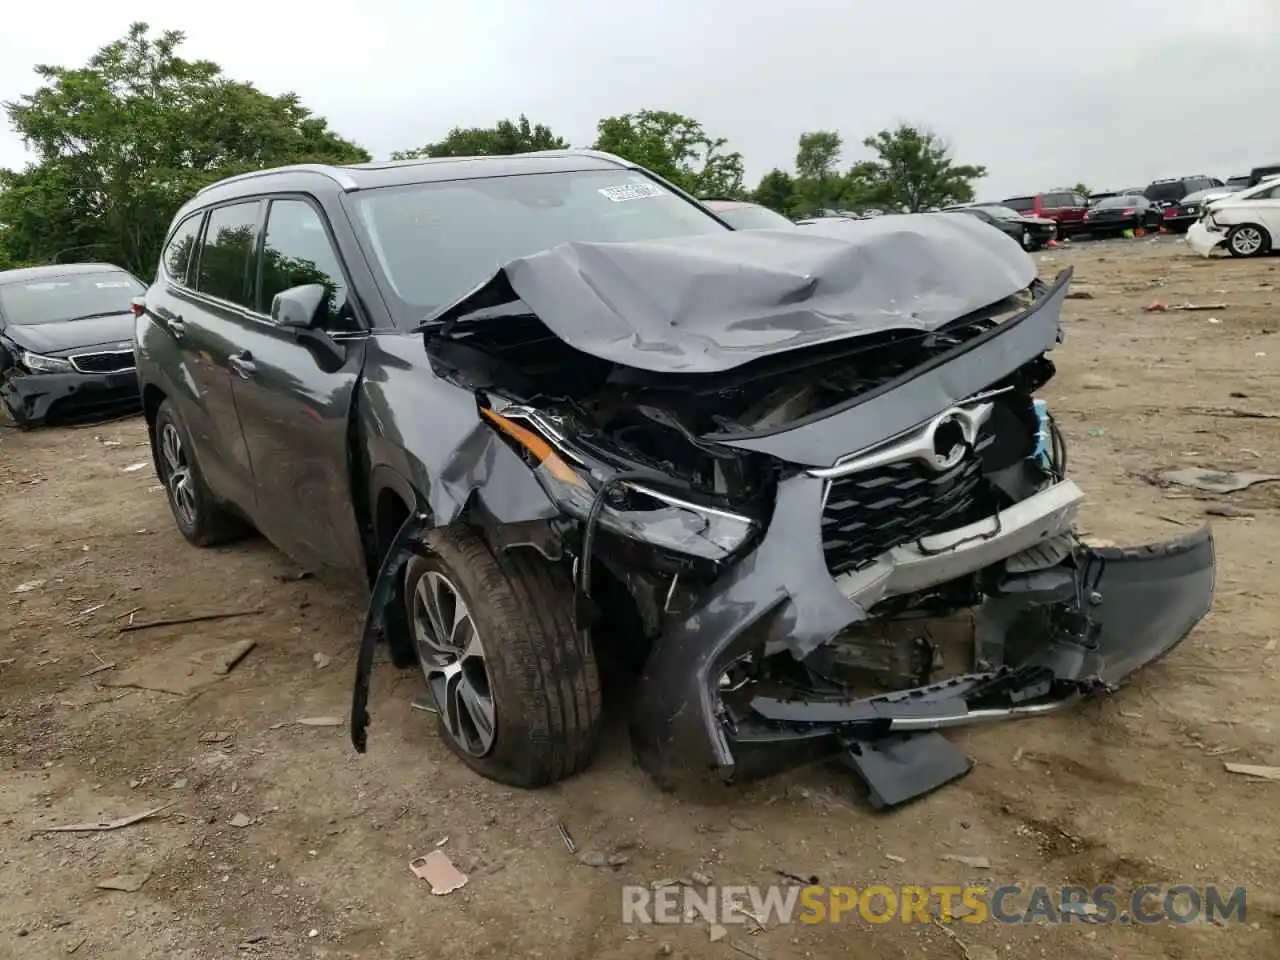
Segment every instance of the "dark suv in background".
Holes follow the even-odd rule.
[[[1155,180],[1144,189],[1143,194],[1151,203],[1162,210],[1171,210],[1176,208],[1181,200],[1189,194],[1224,185],[1222,180],[1202,175],[1195,175],[1186,177]]]
[[[1004,200],[1002,205],[1010,208],[1025,216],[1052,220],[1057,225],[1057,237],[1066,237],[1081,232],[1085,214],[1089,205],[1089,199],[1073,191],[1052,191],[1027,196],[1015,197]]]

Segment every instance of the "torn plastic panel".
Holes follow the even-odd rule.
[[[789,462],[825,467],[918,425],[943,410],[979,393],[1008,373],[1052,350],[1061,340],[1061,312],[1073,273],[1072,267],[1059,274],[1054,283],[1023,312],[873,390],[853,396],[841,406],[820,411],[777,428],[750,432],[707,434],[702,439],[733,448],[766,453]]]
[[[392,541],[383,559],[374,582],[366,612],[358,654],[349,729],[353,747],[362,754],[367,750],[367,729],[371,722],[367,708],[373,663],[377,645],[386,639],[386,626],[392,607],[401,600],[401,587],[408,562],[413,556],[426,554],[422,536],[429,526],[428,515],[416,511],[405,519]]]
[[[1069,577],[1075,600],[1045,604],[1026,598],[997,599],[982,609],[990,657],[992,633],[1003,656],[996,669],[958,676],[937,684],[857,700],[809,695],[785,698],[757,696],[735,709],[723,702],[716,681],[732,660],[771,638],[784,639],[807,597],[788,599],[765,632],[748,635],[762,605],[735,612],[729,602],[735,585],[729,584],[690,620],[711,615],[731,641],[692,651],[668,644],[652,655],[631,725],[638,758],[648,773],[661,782],[692,772],[712,769],[727,779],[735,775],[736,753],[792,744],[800,738],[811,747],[821,741],[829,753],[847,749],[851,741],[875,743],[888,736],[1048,714],[1069,707],[1082,697],[1111,692],[1135,670],[1158,660],[1179,644],[1210,609],[1214,587],[1215,559],[1211,532],[1208,526],[1179,539],[1139,548],[1080,548],[1055,568]]]
[[[18,426],[33,428],[52,422],[70,422],[112,418],[141,411],[142,403],[136,372],[132,370],[100,374],[64,373],[46,373],[28,374],[15,367],[0,374],[0,398]]]
[[[940,214],[918,214],[846,222],[821,230],[736,231],[642,242],[566,244],[507,263],[490,280],[425,320],[421,328],[435,338],[464,342],[476,325],[495,318],[507,323],[513,315],[535,316],[554,336],[587,355],[640,370],[670,373],[722,372],[763,357],[888,330],[928,332],[1025,289],[1035,279],[1035,265],[1013,241],[977,221]]]

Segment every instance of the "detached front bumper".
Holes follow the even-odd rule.
[[[1198,255],[1204,257],[1210,256],[1226,239],[1226,231],[1211,230],[1203,221],[1198,221],[1189,227],[1186,237],[1186,243],[1191,250]]]
[[[31,374],[13,370],[0,383],[0,397],[16,423],[23,427],[34,427],[54,423],[85,422],[125,415],[141,410],[141,396],[136,370],[98,374],[70,373],[51,373]]]

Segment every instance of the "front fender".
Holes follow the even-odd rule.
[[[408,504],[429,514],[431,526],[443,526],[455,521],[474,497],[495,521],[504,524],[550,519],[560,514],[525,463],[480,419],[475,394],[439,379],[431,370],[419,336],[397,333],[371,337],[358,406],[370,473],[378,489],[393,488]]]

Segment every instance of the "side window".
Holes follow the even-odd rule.
[[[331,242],[321,214],[309,202],[293,199],[272,200],[269,212],[263,252],[259,309],[269,314],[273,297],[295,286],[320,283],[328,290],[327,317],[321,324],[328,331],[353,330],[357,328],[339,258]]]
[[[1034,209],[1034,199],[1031,197],[1021,197],[1010,199],[1006,201],[1006,205],[1019,212],[1026,212]]]
[[[188,267],[193,260],[203,213],[201,212],[184,219],[178,226],[166,246],[161,258],[164,272],[169,279],[184,285],[188,282]]]
[[[254,259],[260,203],[252,201],[215,208],[209,214],[200,256],[196,289],[205,294],[244,306],[251,306],[250,268]]]

